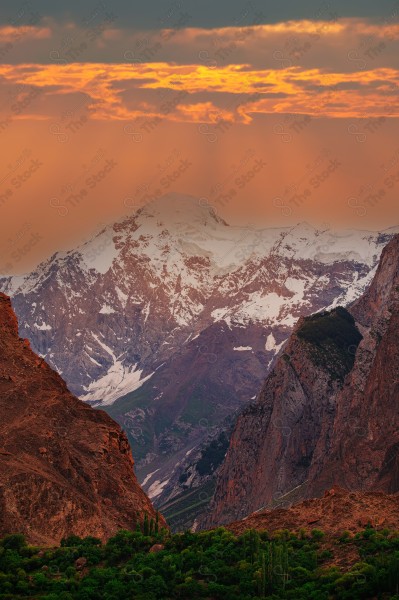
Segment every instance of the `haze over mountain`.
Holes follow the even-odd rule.
[[[384,245],[391,239],[395,230],[381,232],[316,230],[305,222],[293,227],[258,230],[253,227],[232,227],[220,218],[211,207],[195,198],[176,194],[169,194],[150,203],[129,217],[103,229],[99,234],[78,248],[54,255],[25,277],[7,277],[0,279],[0,289],[12,296],[13,306],[19,318],[21,334],[30,340],[33,348],[61,374],[72,392],[96,406],[103,406],[126,430],[137,461],[137,473],[151,497],[162,503],[204,483],[196,465],[206,447],[229,426],[232,416],[255,397],[274,360],[300,317],[328,307],[348,304],[360,296],[371,280]]]

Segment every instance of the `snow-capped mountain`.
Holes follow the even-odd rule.
[[[371,280],[383,248],[397,230],[380,233],[359,231],[321,231],[303,223],[293,227],[260,229],[230,226],[207,205],[193,197],[171,194],[148,204],[134,214],[104,229],[85,244],[68,252],[55,254],[26,277],[0,277],[0,290],[10,295],[20,323],[20,335],[29,338],[33,347],[63,376],[72,392],[86,400],[105,407],[120,421],[129,433],[141,478],[158,469],[157,474],[147,478],[146,489],[152,488],[154,498],[165,492],[171,464],[180,460],[227,416],[246,403],[258,392],[270,366],[299,317],[327,307],[349,303],[361,295]]]
[[[133,216],[104,229],[95,237],[77,249],[54,255],[26,277],[0,278],[1,290],[13,296],[16,309],[22,322],[22,331],[45,358],[64,375],[71,389],[84,399],[111,403],[124,393],[134,390],[151,375],[148,367],[157,353],[162,359],[171,352],[161,346],[170,346],[176,335],[180,343],[186,332],[192,337],[214,322],[224,321],[230,326],[260,323],[265,326],[292,327],[302,311],[311,312],[314,307],[314,295],[324,293],[322,304],[346,303],[358,297],[369,281],[381,251],[390,234],[349,231],[339,234],[328,231],[320,232],[304,223],[292,228],[259,230],[248,228],[230,227],[207,206],[193,198],[176,195],[170,195],[147,205]],[[265,346],[268,353],[276,350],[275,334],[270,330]]]

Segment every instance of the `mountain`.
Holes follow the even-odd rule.
[[[332,481],[349,489],[370,489],[393,493],[399,491],[399,343],[397,334],[399,326],[399,235],[384,250],[377,273],[369,290],[350,309],[363,336],[357,352],[354,367],[348,377],[344,388],[337,399],[337,406],[328,453],[321,464],[314,462],[310,473],[312,493],[317,493]]]
[[[115,422],[103,411],[94,409],[72,396],[61,377],[30,349],[29,341],[18,337],[18,324],[8,297],[0,292],[0,411],[2,416],[0,424],[0,536],[8,533],[23,532],[31,543],[53,545],[71,534],[82,536],[90,535],[105,539],[121,528],[131,529],[147,515],[155,519],[155,510],[138,483],[133,471],[133,460],[126,436]]]
[[[26,276],[0,278],[0,289],[10,295],[20,323],[21,335],[29,339],[34,350],[62,375],[71,391],[94,406],[104,408],[121,424],[128,435],[136,461],[137,474],[145,489],[159,506],[208,483],[213,471],[200,477],[195,462],[229,426],[231,418],[255,397],[274,361],[300,317],[325,308],[348,304],[360,296],[370,282],[384,246],[395,233],[317,230],[304,222],[293,227],[260,229],[230,226],[203,201],[191,197],[170,194],[152,202],[114,225],[103,228],[95,237],[74,250],[55,254]],[[188,471],[195,476],[184,479]]]
[[[300,319],[290,339],[265,382],[256,402],[246,408],[237,421],[223,465],[220,469],[216,489],[209,513],[202,521],[202,526],[225,523],[245,516],[264,507],[290,504],[301,499],[321,495],[325,489],[337,484],[352,491],[370,490],[394,493],[399,491],[398,449],[399,445],[399,413],[397,403],[399,395],[399,347],[397,335],[399,320],[399,236],[395,236],[383,251],[379,266],[371,285],[362,297],[349,307],[349,311],[341,307]]]

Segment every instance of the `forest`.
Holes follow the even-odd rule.
[[[388,598],[399,600],[399,533],[387,529],[378,531],[369,526],[354,535],[347,531],[337,536],[327,536],[320,530],[292,532],[285,530],[273,532],[249,530],[238,536],[224,528],[195,533],[188,532],[171,535],[166,529],[158,530],[158,524],[145,519],[136,531],[121,530],[104,544],[94,537],[81,538],[74,536],[63,539],[59,547],[43,548],[29,545],[22,534],[7,535],[0,542],[0,600],[31,598],[46,600],[118,600],[122,599],[157,600],[202,598],[207,599],[245,600],[262,598],[304,600],[329,600],[335,598],[351,600],[373,598],[381,600]]]

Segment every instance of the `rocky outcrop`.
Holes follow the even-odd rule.
[[[234,519],[243,517],[255,510],[280,501],[287,493],[300,487],[307,481],[316,450],[321,447],[330,436],[335,414],[335,398],[353,364],[355,351],[361,337],[352,316],[342,307],[332,311],[301,319],[273,370],[267,379],[255,403],[249,406],[238,418],[225,461],[220,472],[213,504],[204,524],[225,523]]]
[[[155,518],[155,511],[136,480],[130,448],[126,436],[115,422],[103,411],[93,409],[73,396],[60,376],[48,366],[44,360],[33,353],[27,340],[18,337],[18,325],[8,297],[0,293],[0,536],[8,533],[23,532],[31,543],[58,544],[62,538],[71,534],[82,536],[90,535],[105,539],[115,533],[118,528],[134,528],[137,522],[142,522],[145,513]]]
[[[354,534],[365,529],[369,525],[375,529],[386,529],[397,530],[399,526],[399,495],[389,495],[377,492],[350,492],[337,486],[330,489],[320,498],[307,499],[291,507],[266,510],[251,514],[246,519],[230,524],[226,527],[238,535],[249,529],[264,530],[271,532],[286,529],[295,532],[302,530],[309,534],[314,529],[322,530],[326,535],[342,535],[344,531]]]
[[[300,320],[285,349],[265,383],[256,403],[247,408],[238,419],[224,464],[221,469],[210,515],[204,519],[202,526],[225,523],[266,506],[290,504],[298,499],[321,495],[326,489],[337,483],[351,490],[379,490],[391,493],[399,490],[398,450],[399,446],[399,344],[397,336],[399,321],[399,235],[384,250],[378,270],[371,286],[361,299],[350,308],[351,314],[341,308]]]
[[[351,309],[363,332],[363,338],[357,351],[355,365],[345,383],[344,388],[337,398],[337,407],[329,450],[318,464],[314,464],[311,471],[309,493],[317,494],[333,483],[337,483],[349,489],[379,489],[385,492],[393,493],[399,491],[399,338],[399,235],[384,250],[374,281],[369,290]]]

